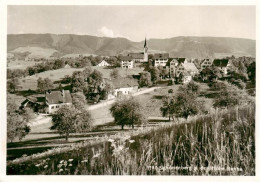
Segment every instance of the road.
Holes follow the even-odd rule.
[[[109,105],[113,104],[116,100],[116,98],[114,99],[110,99],[112,100],[105,101],[101,103],[96,104],[88,107],[89,112],[90,111],[93,110]],[[151,87],[153,88],[149,88],[138,92],[132,94],[132,96],[136,96],[147,93],[154,91],[156,89],[162,88],[160,87]]]

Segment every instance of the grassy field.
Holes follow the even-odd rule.
[[[56,174],[63,175],[67,174],[72,175],[255,175],[255,109],[254,105],[247,105],[225,110],[216,110],[212,113],[206,116],[198,116],[183,123],[170,123],[161,125],[155,128],[141,128],[135,131],[122,133],[114,137],[110,136],[91,142],[87,142],[69,147],[65,148],[58,148],[48,152],[30,157],[14,161],[8,163],[7,168],[7,174],[33,174],[52,175]]]
[[[57,52],[56,50],[48,48],[35,47],[31,47],[27,46],[29,47],[21,47],[14,49],[16,50],[14,50],[10,52],[19,53],[30,52],[30,55],[29,53],[28,57],[33,58],[47,58],[53,55],[53,53]]]
[[[32,90],[36,90],[37,88],[37,79],[40,77],[44,78],[48,78],[52,80],[53,81],[58,81],[63,78],[64,78],[65,75],[72,75],[74,71],[82,71],[85,69],[83,68],[71,68],[65,69],[67,68],[64,68],[56,70],[51,70],[40,73],[30,76],[28,76],[19,80],[22,87],[21,90],[27,90],[31,89]],[[128,70],[120,68],[117,68],[119,71],[120,76],[124,77],[128,75],[131,75],[138,74],[144,70],[140,68],[136,68]],[[99,71],[103,74],[103,78],[110,78],[110,73],[112,69],[109,69],[105,67],[100,67],[92,66],[91,68]]]
[[[8,69],[21,69],[25,70],[26,68],[30,66],[35,66],[33,65],[40,63],[38,62],[32,61],[16,60],[14,61],[8,61],[7,66]]]

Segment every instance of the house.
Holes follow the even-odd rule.
[[[176,69],[178,65],[178,63],[177,59],[172,59],[169,64],[169,73],[171,77],[174,77],[176,74]]]
[[[56,112],[59,109],[65,106],[69,106],[69,108],[72,104],[72,100],[71,95],[69,90],[63,90],[59,91],[50,91],[46,92],[45,98],[46,104],[48,108],[47,109],[47,113],[51,114]]]
[[[230,59],[214,59],[213,63],[212,65],[219,68],[226,76],[227,73],[229,69],[230,71],[231,66],[232,66],[230,61],[228,60]]]
[[[72,67],[68,64],[67,64],[63,67],[67,69],[71,68]]]
[[[123,68],[132,69],[134,67],[134,63],[131,57],[129,56],[119,56],[119,58],[121,61],[121,67]]]
[[[111,65],[104,60],[102,60],[99,64],[95,65],[99,67],[109,66]]]
[[[184,84],[188,83],[192,80],[192,76],[186,71],[185,70],[182,74],[181,72],[182,76],[182,83]]]
[[[208,67],[212,66],[213,62],[213,60],[209,58],[207,58],[203,60],[200,65],[200,69],[202,70]]]
[[[186,63],[182,63],[177,66],[176,72],[176,76],[179,77],[180,74],[182,74],[186,76],[191,77],[189,76],[194,77],[197,73],[198,75],[199,71],[194,64],[195,63],[184,62]]]
[[[192,63],[188,62],[189,63],[183,63],[183,66],[184,68],[192,77],[199,73],[199,71],[195,65],[196,64]]]
[[[31,109],[35,112],[40,112],[43,108],[44,110],[45,104],[45,99],[44,95],[33,95],[35,96],[30,96],[25,99],[21,104],[20,109],[30,108]]]
[[[168,61],[169,57],[169,53],[157,53],[153,55],[154,65],[156,67],[161,66],[165,67]]]
[[[122,95],[129,95],[134,93],[138,91],[138,87],[139,85],[137,79],[130,78],[128,77],[123,77],[125,78],[120,78],[109,80],[108,79],[105,81],[112,85],[113,89],[113,90],[110,95],[109,93],[108,99],[111,99],[116,97],[120,97]]]

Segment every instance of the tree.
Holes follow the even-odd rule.
[[[87,102],[85,96],[82,92],[75,92],[77,93],[73,93],[71,94],[72,98],[72,103],[75,108],[75,109],[84,111],[85,109],[86,104]]]
[[[7,83],[7,88],[8,92],[13,93],[15,93],[17,90],[18,89],[20,88],[20,84],[18,79],[16,78],[12,78],[8,80]]]
[[[51,129],[55,129],[60,133],[58,134],[63,135],[65,136],[65,140],[68,141],[68,140],[70,133],[74,133],[77,132],[82,133],[87,131],[91,129],[92,125],[92,119],[90,113],[87,111],[77,111],[73,108],[65,107],[61,108],[56,112],[56,113],[52,115],[52,121],[53,125],[52,125]]]
[[[103,77],[103,76],[101,72],[96,70],[95,70],[90,74],[88,83],[93,86],[96,86],[100,85],[101,81],[102,83]]]
[[[169,76],[169,69],[163,68],[161,72],[161,75],[164,79]]]
[[[85,79],[88,78],[93,71],[91,68],[92,67],[86,67],[82,72],[83,75],[82,75]]]
[[[239,104],[239,102],[243,101],[244,100],[249,100],[249,98],[245,90],[241,90],[237,87],[227,82],[223,82],[224,84],[222,88],[219,93],[218,97],[215,98],[213,105],[215,107],[232,107]]]
[[[255,61],[253,62],[249,65],[247,69],[248,73],[249,80],[253,83],[255,83],[256,73],[255,75],[256,67],[256,62]]]
[[[173,104],[175,104],[171,101],[174,101],[170,98],[172,97],[166,96],[168,97],[164,97],[162,101],[163,103],[163,105],[160,109],[161,113],[163,117],[167,117],[168,115],[169,121],[170,121],[173,116],[174,113],[172,107],[173,109]]]
[[[194,115],[198,113],[199,111],[199,107],[201,104],[196,100],[197,96],[195,93],[191,92],[192,91],[191,87],[185,86],[187,87],[184,87],[180,88],[179,92],[175,97],[173,96],[169,96],[164,99],[162,107],[160,108],[161,112],[164,117],[168,116],[170,121],[170,117],[173,117],[174,115],[177,117],[182,117],[186,119],[191,115]]]
[[[144,117],[141,112],[141,106],[137,101],[132,98],[129,99],[123,99],[118,101],[114,103],[110,109],[110,111],[111,113],[114,118],[114,120],[117,125],[121,125],[122,130],[123,130],[125,125],[133,126],[131,127],[134,128],[134,124],[138,124],[143,122],[144,121]]]
[[[177,117],[182,117],[186,119],[191,115],[196,115],[199,111],[198,105],[199,105],[197,101],[196,100],[196,96],[195,96],[192,94],[187,94],[187,92],[183,92],[185,93],[180,93],[175,97],[177,98],[173,98],[171,102],[172,102],[171,106],[170,113],[174,113]]]
[[[71,82],[71,86],[72,92],[75,92],[82,91],[86,85],[82,72],[78,71],[74,71],[72,75]]]
[[[54,88],[53,83],[49,78],[45,78],[44,81],[45,90],[50,90]]]
[[[151,78],[151,74],[148,72],[143,72],[139,75],[141,75],[139,82],[139,86],[142,87],[147,86],[151,86],[152,85]]]
[[[100,96],[102,100],[106,100],[108,96],[108,95],[113,89],[112,85],[108,83],[105,83],[105,86],[102,90],[100,94]]]
[[[39,92],[42,92],[53,89],[54,87],[52,81],[48,78],[42,79],[40,76],[37,81],[37,90],[38,88]]]
[[[113,69],[110,73],[110,77],[111,79],[115,79],[119,77],[119,70],[117,69]]]
[[[40,76],[37,80],[37,88],[39,92],[44,92],[45,90],[45,86],[44,81]]]
[[[22,115],[17,109],[17,107],[14,103],[14,101],[9,98],[8,97],[7,108],[7,137],[10,142],[11,142],[16,138],[18,138],[20,140],[26,136],[30,131],[30,127],[29,127],[27,118]]]
[[[159,75],[159,71],[157,67],[154,67],[149,71],[151,75],[151,79],[154,84],[158,84],[156,83],[158,82],[160,78]]]
[[[187,92],[187,94],[193,94],[197,96],[198,94],[199,96],[200,90],[200,85],[193,81],[190,81],[189,83],[184,86],[180,86],[178,91],[181,92]]]

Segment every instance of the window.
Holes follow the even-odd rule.
[[[58,104],[56,107],[57,108],[59,108]]]
[[[52,106],[51,109],[54,109],[54,106]]]

